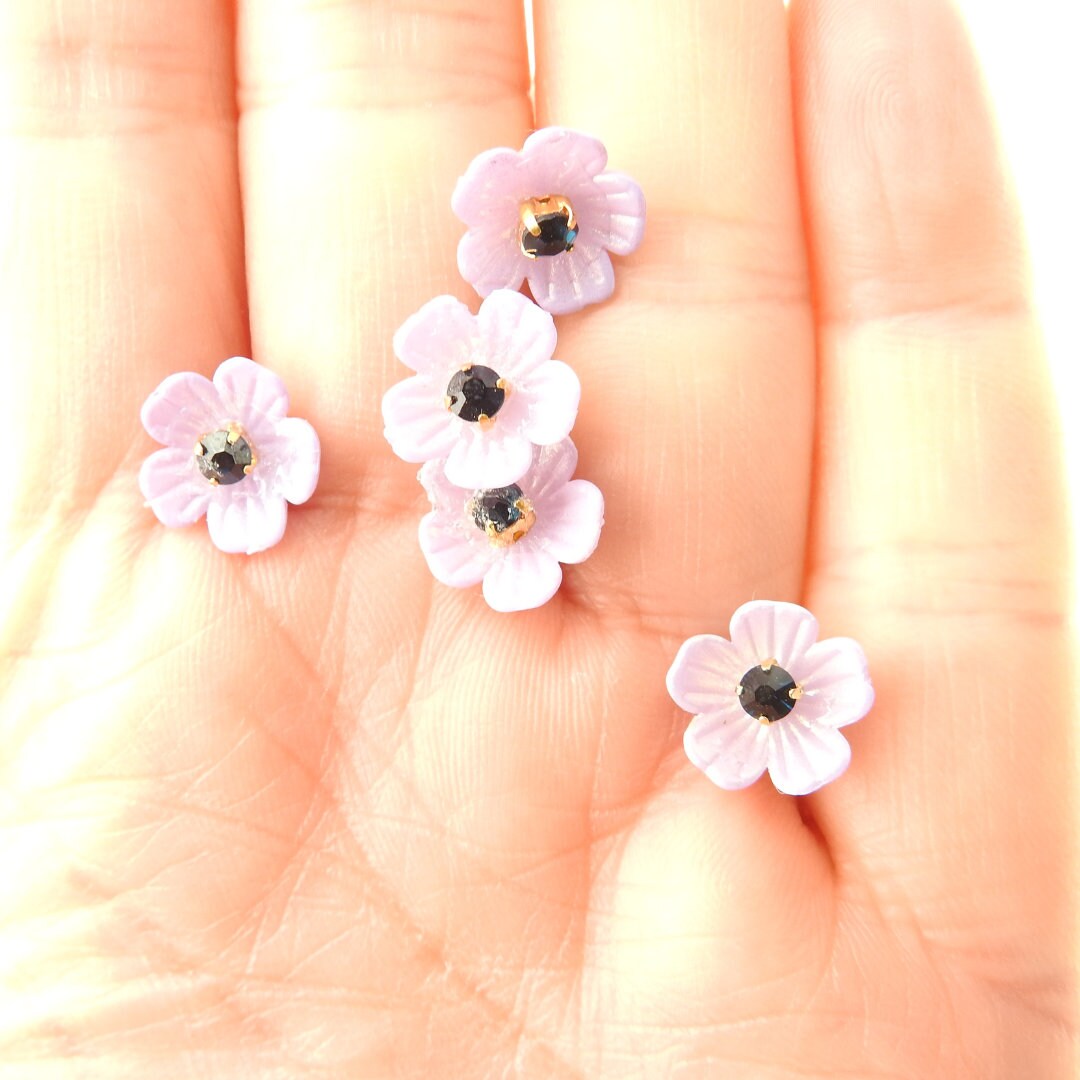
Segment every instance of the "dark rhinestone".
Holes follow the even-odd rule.
[[[480,530],[487,532],[490,524],[497,535],[519,522],[523,511],[516,505],[518,501],[524,499],[522,489],[515,484],[500,488],[483,490],[476,493],[472,502],[472,514],[474,522]]]
[[[447,408],[461,419],[475,423],[483,416],[491,418],[497,414],[505,401],[505,389],[497,385],[501,378],[493,369],[479,365],[473,365],[454,374],[446,388]]]
[[[252,450],[244,437],[224,429],[220,429],[201,437],[195,459],[200,472],[208,480],[224,485],[234,484],[246,478],[245,468],[253,464]]]
[[[797,700],[791,697],[791,691],[796,689],[796,683],[788,672],[775,663],[766,668],[758,666],[747,671],[741,681],[739,695],[740,704],[747,713],[756,718],[764,717],[770,722],[775,722],[790,713]]]
[[[539,235],[533,235],[527,228],[523,228],[521,235],[521,248],[526,255],[532,257],[554,256],[572,250],[578,230],[570,227],[568,211],[557,211],[536,215],[536,221],[540,230]]]

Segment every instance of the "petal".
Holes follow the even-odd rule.
[[[446,460],[445,471],[448,480],[456,486],[470,490],[505,486],[520,480],[533,461],[533,446],[525,437],[513,434],[499,435],[497,419],[494,429],[489,432],[468,430],[459,425],[459,434]]]
[[[273,421],[286,417],[289,403],[288,395],[283,381],[268,369],[245,357],[233,357],[220,364],[212,379],[228,415],[224,419],[237,419],[254,438],[257,444],[260,439],[273,439]]]
[[[581,391],[580,383],[576,374],[569,366],[559,361],[552,360],[542,366],[529,378],[527,386],[527,404],[520,431],[536,445],[549,445],[560,441],[568,436],[574,425],[577,415]]]
[[[457,182],[451,197],[451,209],[470,229],[505,215],[508,221],[516,219],[517,209],[522,198],[522,162],[520,153],[508,148],[496,148],[477,155]]]
[[[817,621],[810,612],[798,605],[790,603],[761,600],[744,604],[733,614],[730,624],[731,639],[741,655],[745,670],[767,659],[774,659],[790,673],[793,666],[797,666],[803,654],[816,640],[818,629]]]
[[[521,293],[510,289],[499,289],[488,295],[481,305],[476,318],[482,340],[481,351],[490,365],[512,383],[530,376],[538,370],[551,360],[557,340],[556,329],[551,315],[540,308]]]
[[[668,672],[666,683],[669,694],[680,708],[692,713],[704,713],[737,706],[737,690],[740,680],[746,669],[738,651],[730,641],[716,635],[703,634],[692,637],[681,646]]]
[[[784,719],[768,726],[768,766],[771,779],[778,790],[789,795],[803,795],[811,793],[842,774],[849,765],[851,754],[850,745],[840,732],[831,728]]]
[[[602,248],[578,243],[571,252],[530,262],[528,270],[529,286],[536,303],[553,314],[565,314],[579,310],[588,304],[602,301],[610,297],[614,289],[614,274],[610,258]]]
[[[440,296],[429,301],[416,312],[407,318],[394,334],[393,350],[398,359],[418,373],[438,375],[451,372],[471,361],[477,335],[476,320],[466,305],[453,296]]]
[[[382,413],[385,425],[384,434],[395,453],[404,460],[412,462],[423,462],[444,456],[449,453],[460,433],[460,421],[455,424],[455,418],[437,398],[434,385],[428,377],[416,374],[387,389],[382,402]]]
[[[474,585],[481,581],[491,565],[496,553],[477,529],[481,542],[471,542],[458,523],[451,520],[444,513],[430,512],[422,518],[419,527],[419,542],[426,561],[434,577],[443,584],[458,588]]]
[[[469,230],[459,241],[457,252],[457,264],[461,276],[472,285],[478,294],[485,297],[498,289],[517,290],[523,281],[530,262],[520,251],[515,228],[483,226]]]
[[[534,502],[546,501],[549,496],[555,494],[570,481],[578,462],[578,452],[576,446],[569,437],[556,444],[537,448],[534,453],[532,466],[521,480],[523,488]]]
[[[254,554],[272,547],[282,539],[285,530],[287,515],[287,502],[280,495],[262,494],[242,496],[220,491],[218,497],[208,506],[207,519],[211,540],[223,552]]]
[[[759,778],[765,770],[768,758],[769,744],[768,733],[760,723],[739,710],[728,709],[695,716],[684,733],[684,748],[688,758],[716,785],[727,790],[736,790],[747,787]]]
[[[509,550],[491,566],[483,580],[483,594],[490,607],[503,613],[531,609],[543,605],[557,592],[562,580],[562,571],[559,563],[538,546],[529,542],[527,538]]]
[[[874,704],[874,691],[869,676],[866,658],[861,646],[851,638],[830,638],[808,647],[799,663],[792,666],[790,673],[802,686],[804,692],[797,705],[800,717],[832,727],[840,727],[861,719]]]
[[[606,230],[598,239],[611,252],[618,255],[630,255],[640,244],[644,234],[645,218],[645,200],[641,187],[627,175],[615,172],[607,172],[596,177],[595,182],[605,194],[608,208],[608,221]]]
[[[445,475],[445,461],[428,461],[419,471],[418,479],[428,496],[434,508],[448,510],[453,515],[457,515],[471,495],[471,488],[468,492],[449,482]]]
[[[223,416],[223,406],[217,390],[210,380],[199,374],[191,372],[181,372],[169,376],[151,393],[142,407],[140,416],[142,424],[151,437],[164,445],[191,450],[199,437],[218,426]]]
[[[607,151],[598,139],[583,133],[559,127],[548,127],[535,132],[526,139],[521,153],[527,173],[538,189],[528,194],[540,196],[551,194],[571,195],[574,185],[594,177],[606,167]]]
[[[571,481],[545,501],[539,510],[537,522],[532,531],[536,540],[546,551],[560,562],[568,564],[579,563],[588,558],[597,546],[604,519],[604,501],[601,491],[590,482],[581,479]]]
[[[308,500],[314,492],[319,476],[321,451],[319,438],[312,425],[301,418],[288,417],[278,421],[272,448],[274,473],[273,490],[293,504],[299,504]]]
[[[192,449],[170,448],[153,452],[142,464],[138,480],[141,493],[160,522],[171,527],[191,525],[206,513],[214,488],[198,473]]]

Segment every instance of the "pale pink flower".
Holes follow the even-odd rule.
[[[420,547],[436,580],[453,587],[468,587],[483,581],[483,595],[492,609],[507,612],[539,607],[553,596],[562,582],[562,563],[579,563],[588,558],[597,545],[603,522],[603,496],[596,486],[582,479],[571,479],[579,457],[572,441],[567,439],[557,445],[537,449],[531,468],[513,484],[485,490],[464,489],[448,481],[440,462],[429,462],[421,469],[420,479],[434,507],[419,523]]]
[[[518,480],[532,464],[534,447],[554,444],[568,436],[576,418],[580,394],[579,379],[567,365],[552,358],[557,339],[552,317],[519,293],[502,289],[487,297],[474,317],[466,305],[450,296],[436,297],[407,319],[394,336],[394,353],[417,373],[388,389],[381,404],[387,438],[396,454],[411,463],[445,458],[445,471],[451,482],[466,488],[497,487]]]
[[[875,701],[864,652],[855,641],[841,637],[817,642],[818,624],[812,613],[796,604],[757,600],[739,607],[730,621],[730,641],[716,635],[693,636],[682,645],[668,673],[667,688],[679,707],[696,714],[684,734],[686,756],[720,787],[731,790],[751,785],[767,768],[778,791],[793,795],[809,794],[842,774],[850,762],[850,745],[838,729],[862,718]]]
[[[288,503],[301,504],[312,496],[319,474],[320,444],[313,427],[305,420],[287,417],[288,396],[281,378],[247,358],[234,357],[221,363],[211,380],[191,371],[169,375],[151,394],[141,409],[142,425],[153,438],[167,447],[148,456],[139,473],[139,487],[150,508],[161,522],[170,527],[191,525],[205,514],[213,543],[224,552],[253,554],[273,546],[284,536]]]
[[[458,245],[458,269],[482,297],[497,289],[518,289],[526,277],[535,302],[553,314],[568,313],[609,297],[614,289],[614,274],[608,252],[626,256],[639,246],[644,232],[645,202],[641,188],[625,174],[604,171],[608,155],[602,143],[588,135],[551,126],[530,134],[520,152],[507,148],[490,149],[475,158],[457,184],[450,203],[454,212],[469,228]]]

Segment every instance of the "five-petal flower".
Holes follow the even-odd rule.
[[[579,457],[572,441],[567,439],[556,445],[537,449],[530,469],[513,484],[478,491],[455,486],[446,476],[441,462],[431,461],[420,470],[420,479],[434,507],[421,521],[419,531],[420,547],[435,578],[452,587],[467,587],[482,581],[484,597],[493,609],[505,612],[537,608],[553,596],[562,582],[562,563],[581,563],[597,546],[603,522],[603,497],[596,485],[581,479],[571,479]]]
[[[300,504],[311,498],[319,475],[320,447],[318,436],[307,421],[287,416],[289,398],[281,378],[247,358],[234,357],[221,363],[211,380],[191,371],[169,375],[151,394],[141,409],[141,420],[148,434],[167,447],[148,456],[139,473],[139,488],[156,517],[167,526],[189,526],[205,514],[212,542],[224,552],[253,554],[273,546],[284,536],[288,503]]]
[[[536,303],[553,314],[568,313],[609,297],[614,289],[614,274],[608,252],[626,256],[639,246],[644,232],[645,202],[641,188],[625,174],[605,171],[607,154],[602,142],[566,128],[548,127],[530,134],[520,152],[507,148],[490,149],[475,158],[457,184],[450,203],[454,213],[469,227],[458,246],[458,268],[482,297],[498,289],[517,289],[526,277]]]
[[[792,603],[753,601],[738,608],[730,621],[730,640],[714,635],[698,635],[683,643],[666,677],[669,694],[680,707],[695,715],[684,735],[686,755],[717,785],[730,791],[751,785],[767,768],[778,791],[794,795],[809,794],[843,773],[850,762],[850,746],[838,729],[862,718],[873,705],[874,695],[863,650],[855,641],[843,637],[817,641],[818,623],[810,611]]]
[[[500,289],[486,298],[475,316],[453,296],[433,298],[403,324],[394,336],[394,352],[416,374],[391,387],[384,396],[382,406],[386,437],[399,457],[416,463],[445,458],[445,472],[452,483],[465,488],[496,487],[516,482],[532,464],[534,446],[552,445],[565,438],[575,424],[581,385],[569,366],[551,358],[557,341],[553,318],[519,293]]]

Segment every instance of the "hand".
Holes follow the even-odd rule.
[[[254,0],[228,1],[12,0],[0,9],[2,112],[3,601],[0,1075],[18,1077],[762,1077],[1054,1077],[1067,1075],[1073,1037],[1066,898],[1071,807],[1066,737],[1074,707],[1067,658],[1060,453],[1011,201],[966,39],[944,0],[794,0],[790,14],[767,0],[537,0],[537,108],[531,115],[522,16],[513,0],[432,3]],[[391,332],[429,297],[450,291],[476,304],[456,274],[452,184],[475,153],[552,122],[594,132],[647,193],[650,218],[640,252],[618,264],[615,298],[560,322],[558,354],[582,376],[581,471],[608,499],[602,545],[545,609],[510,617],[430,580],[415,539],[424,496],[381,437],[380,395],[405,372],[390,354]],[[767,783],[727,794],[687,764],[663,675],[685,636],[724,629],[731,610],[753,596],[806,602],[829,634],[859,638],[869,656],[879,704],[852,730],[853,767],[819,795],[792,800]],[[323,481],[275,550],[250,559],[217,553],[202,527],[167,531],[140,505],[135,474],[153,446],[138,426],[138,405],[168,372],[212,369],[233,353],[250,354],[286,378],[294,407],[323,437]]]

